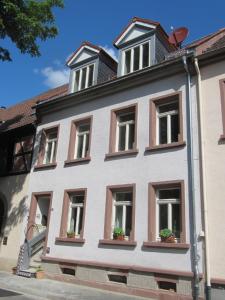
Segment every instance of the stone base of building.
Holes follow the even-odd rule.
[[[192,276],[185,276],[173,274],[169,274],[165,271],[159,272],[159,270],[155,270],[154,272],[145,270],[143,271],[127,267],[102,266],[86,265],[83,261],[82,264],[70,262],[65,262],[65,260],[51,261],[43,259],[42,265],[45,271],[47,278],[56,280],[85,285],[91,287],[133,295],[162,300],[189,300],[193,299],[192,294],[192,290],[193,280]],[[201,280],[200,289],[201,300],[203,299],[204,291],[203,283]]]
[[[12,268],[16,266],[17,264],[17,259],[11,259],[3,257],[0,257],[0,270],[3,271],[12,272]]]

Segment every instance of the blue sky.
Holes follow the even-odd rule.
[[[159,1],[143,0],[115,0],[110,2],[101,0],[65,0],[65,9],[55,9],[56,21],[59,30],[59,34],[56,38],[40,44],[42,56],[37,58],[32,58],[28,55],[22,55],[9,40],[0,41],[0,45],[9,49],[13,58],[13,62],[0,62],[0,105],[9,106],[39,94],[49,89],[62,84],[68,80],[68,71],[65,65],[65,61],[68,56],[79,47],[82,41],[87,40],[97,45],[107,48],[112,54],[116,52],[112,44],[115,38],[127,24],[133,16],[152,19],[159,22],[169,34],[171,26],[176,27],[184,26],[188,27],[190,32],[186,42],[192,41],[200,37],[213,32],[225,26],[225,19],[224,15],[225,7],[225,2],[221,0],[208,1],[198,0],[181,1],[175,0],[169,1],[163,0]]]

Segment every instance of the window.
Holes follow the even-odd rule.
[[[180,190],[181,189],[178,188],[174,189],[161,189],[157,190],[157,236],[159,239],[159,234],[160,230],[167,228],[171,230],[174,234],[176,238],[180,238]]]
[[[135,184],[130,184],[126,185],[108,186],[107,189],[107,194],[105,212],[105,223],[104,236],[104,240],[100,240],[100,243],[116,243],[113,233],[115,228],[119,228],[122,229],[125,236],[124,240],[121,241],[121,243],[128,243],[132,244],[132,247],[136,245],[134,241],[135,213]]]
[[[137,105],[133,105],[117,110],[111,110],[111,120],[110,137],[109,152],[108,156],[113,153],[119,153],[128,151],[129,152],[133,151],[133,152],[137,151],[136,146],[136,142],[137,136],[136,138],[137,122]]]
[[[92,120],[92,116],[89,117],[72,121],[71,128],[69,147],[68,154],[68,158],[65,164],[74,163],[81,161],[89,161],[90,159],[90,144],[91,138]]]
[[[159,105],[157,108],[157,144],[168,144],[174,142],[178,142],[179,128],[178,107],[178,101],[167,104]]]
[[[68,222],[67,226],[68,232],[74,232],[75,234],[75,236],[80,237],[80,235],[82,228],[84,204],[85,193],[84,192],[80,192],[80,193],[70,195],[70,205],[69,209]]]
[[[74,90],[75,91],[79,91],[83,89],[87,88],[93,85],[94,81],[94,64],[90,64],[92,65],[89,65],[76,71],[75,72]]]
[[[44,129],[42,130],[40,146],[39,150],[38,163],[36,167],[35,165],[35,169],[51,166],[55,166],[56,164],[56,157],[58,141],[59,131],[59,126],[55,126],[50,128]]]
[[[131,72],[139,70],[149,66],[150,64],[150,44],[149,42],[150,41],[146,42],[137,46],[130,48],[129,49],[124,51],[124,60],[123,65],[124,63],[123,75],[125,75],[131,73]]]
[[[28,171],[30,170],[31,161],[32,157],[33,143],[33,135],[29,136],[23,137],[16,139],[16,140],[14,144],[12,160],[12,167],[11,171],[13,172],[17,172]]]
[[[159,233],[161,229],[168,228],[173,231],[177,239],[177,242],[186,243],[185,207],[184,192],[184,181],[172,181],[168,182],[158,182],[149,184],[149,214],[148,237],[148,242],[155,242],[159,240]]]
[[[153,150],[159,148],[182,146],[186,144],[183,140],[183,131],[182,108],[182,103],[181,92],[175,93],[150,100],[150,108],[149,143],[149,147],[146,148],[146,150]]]
[[[62,214],[60,232],[60,238],[56,238],[59,241],[64,239],[66,241],[69,236],[68,234],[72,235],[72,240],[79,242],[84,242],[83,237],[84,233],[85,211],[86,205],[86,201],[87,189],[75,189],[73,190],[65,190],[62,210]]]
[[[112,228],[122,228],[126,238],[128,238],[130,235],[132,224],[132,191],[122,191],[118,192],[114,192],[113,195],[113,213],[112,224]]]
[[[172,292],[176,292],[176,283],[172,282],[164,281],[158,281],[158,288],[160,289],[167,290]]]

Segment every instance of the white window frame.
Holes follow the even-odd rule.
[[[85,88],[84,86],[83,90],[84,89],[88,88],[88,83],[89,77],[90,67],[93,66],[93,78],[92,83],[89,87],[93,86],[94,84],[95,65],[95,63],[90,63],[92,64],[89,64],[78,69],[74,70],[73,87],[74,87],[73,90],[74,92],[82,90],[81,87],[82,78],[83,70],[86,69]],[[76,91],[76,88],[75,90],[76,75],[79,70],[80,73],[78,86]]]
[[[44,164],[47,164],[47,152],[48,146],[51,142],[52,143],[52,147],[50,157],[50,159],[48,163],[52,163],[54,162],[53,158],[54,160],[54,154],[57,143],[58,138],[57,135],[57,130],[56,133],[56,138],[53,138],[49,139],[49,135],[53,133],[52,132],[48,133],[46,133],[46,140],[45,151],[44,160]]]
[[[131,73],[134,72],[141,70],[141,69],[149,67],[151,64],[151,53],[150,44],[151,46],[150,40],[146,41],[145,41],[139,44],[137,44],[129,48],[123,50],[122,53],[122,75],[126,75]],[[148,43],[149,45],[149,62],[148,66],[144,67],[143,66],[143,45]],[[137,48],[135,47],[139,47],[139,69],[134,71],[134,48]],[[130,70],[130,72],[129,73],[125,73],[125,68],[126,56],[126,52],[131,50]]]
[[[173,101],[165,104],[158,105],[156,109],[157,113],[156,122],[156,134],[157,140],[156,138],[157,145],[160,145],[160,132],[159,123],[159,119],[166,116],[167,118],[167,144],[173,143],[171,137],[171,116],[176,115],[179,117],[179,109],[175,110],[168,111],[163,113],[159,113],[159,107],[170,104],[174,103],[178,103],[179,106],[179,104],[177,101]]]
[[[122,206],[123,208],[122,226],[122,227],[124,234],[126,231],[126,227],[125,229],[126,223],[126,210],[128,206],[133,206],[132,201],[116,201],[116,194],[119,193],[131,193],[133,199],[133,192],[131,191],[120,191],[116,192],[113,192],[113,201],[112,218],[112,236],[111,236],[113,239],[113,232],[115,227],[115,223],[116,207],[118,206]],[[128,237],[130,236],[125,236],[126,239],[130,238]],[[131,214],[131,218],[132,220],[132,216]]]
[[[135,125],[135,113],[136,113],[134,110],[134,112],[118,113],[117,118],[116,135],[116,150],[117,152],[122,151],[127,151],[132,149],[134,148],[129,149],[129,141],[130,125],[132,125],[134,124]],[[120,127],[122,127],[124,126],[126,127],[125,140],[125,149],[123,150],[119,150],[119,131]],[[120,122],[119,119],[122,116],[128,115],[130,114],[134,114],[134,120],[124,121],[126,122]],[[135,130],[135,126],[134,125],[134,131]]]
[[[81,124],[77,126],[76,135],[75,144],[76,142],[75,149],[75,154],[74,158],[77,159],[78,159],[77,154],[78,154],[79,138],[81,136],[83,136],[83,143],[82,150],[82,154],[81,158],[85,158],[86,157],[85,152],[87,141],[88,138],[87,137],[89,134],[89,147],[90,145],[90,125],[91,127],[90,123],[83,123],[85,124]],[[85,125],[89,125],[89,130],[80,132],[79,131],[80,126],[84,126]]]
[[[81,220],[80,221],[81,215],[81,208],[83,208],[83,215],[84,213],[84,207],[85,195],[83,194],[77,194],[75,195],[71,195],[70,197],[70,201],[68,217],[67,227],[67,231],[70,231],[71,220],[72,212],[73,209],[77,208],[76,218],[75,231],[75,236],[80,236],[79,229],[79,224],[81,221],[82,226],[80,227],[83,227],[82,221],[83,223],[83,216]],[[83,196],[83,202],[79,203],[72,203],[72,201],[73,197],[77,197],[78,196]]]
[[[181,191],[180,188],[158,188],[156,192],[156,234],[157,240],[160,240],[160,235],[159,237],[160,232],[159,228],[160,224],[159,212],[159,208],[160,204],[167,204],[168,206],[168,211],[167,209],[168,217],[167,215],[168,220],[168,224],[167,228],[173,231],[172,224],[172,205],[175,204],[179,204],[181,210],[181,199],[172,198],[170,199],[159,199],[159,191],[166,190],[177,190]],[[176,240],[180,240],[178,239],[176,238]]]

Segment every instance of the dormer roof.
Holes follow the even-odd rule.
[[[161,23],[152,20],[140,18],[138,17],[133,17],[129,23],[114,41],[114,43],[113,43],[116,48],[120,48],[121,45],[141,36],[152,31],[153,30],[157,30],[164,40],[174,49],[176,49],[173,45],[169,44],[168,39],[168,35],[160,24]]]
[[[76,64],[96,56],[97,55],[101,58],[109,65],[113,68],[116,69],[117,67],[117,63],[115,59],[111,56],[102,48],[91,43],[87,41],[84,41],[81,45],[69,58],[66,63],[68,67],[69,67]]]

